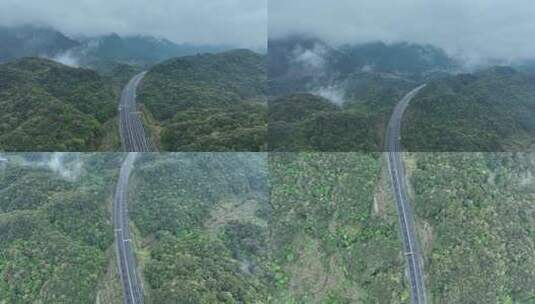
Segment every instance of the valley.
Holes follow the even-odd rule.
[[[0,50],[0,103],[3,109],[3,123],[0,127],[0,151],[146,151],[159,149],[165,151],[266,151],[265,137],[267,132],[265,92],[265,56],[248,50],[220,46],[175,44],[167,40],[144,36],[120,36],[116,34],[91,38],[72,39],[53,29],[45,27],[26,26],[22,27],[1,27],[0,32],[10,44]],[[144,71],[148,74],[144,80],[138,79],[134,88],[126,86],[134,76]],[[37,35],[43,40],[38,42],[31,40]],[[58,41],[64,41],[64,47],[59,47]],[[142,143],[131,142],[138,137]],[[132,102],[135,95],[138,104]],[[141,132],[146,135],[132,135]]]

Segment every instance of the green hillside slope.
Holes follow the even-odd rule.
[[[146,155],[141,158],[132,178],[131,198],[131,217],[139,231],[138,240],[140,264],[144,265],[145,289],[149,303],[265,303],[268,297],[267,292],[269,277],[266,272],[267,245],[265,237],[269,220],[266,163],[264,154],[192,153],[162,155],[158,157]]]
[[[396,211],[393,199],[387,190],[389,186],[386,171],[382,171],[382,160],[379,154],[357,153],[274,153],[270,158],[272,220],[271,227],[272,255],[272,267],[275,276],[274,303],[408,303],[410,299],[404,275],[404,259],[398,234]]]
[[[111,197],[114,181],[117,174],[120,155],[83,155],[73,154],[54,160],[51,155],[42,155],[40,160],[32,161],[19,155],[10,155],[8,164],[0,170],[0,303],[95,303],[101,296],[102,284],[117,284],[116,280],[104,281],[108,267],[113,259],[109,253],[113,240],[113,230],[111,222]],[[106,303],[120,303],[121,292],[119,285],[111,285],[116,289],[115,296],[118,300]]]
[[[464,303],[532,303],[535,299],[535,221],[533,216],[535,211],[535,183],[533,177],[535,170],[534,154],[514,153],[411,153],[406,160],[419,233],[424,255],[424,265],[430,302],[459,304]]]
[[[45,59],[31,58],[24,58],[0,66],[0,103],[2,110],[0,114],[0,150],[15,151],[79,151],[98,150],[105,132],[104,124],[116,116],[116,104],[117,96],[112,87],[110,81],[89,70],[71,68]]]
[[[161,139],[160,145],[163,150],[184,151],[208,150],[213,151],[256,151],[265,150],[266,108],[264,104],[266,85],[265,57],[247,50],[236,50],[223,53],[181,57],[169,60],[155,66],[147,74],[140,89],[139,101],[160,127],[159,134],[152,134]]]
[[[407,151],[524,151],[533,149],[535,132],[535,123],[533,119],[535,112],[535,77],[507,67],[497,67],[471,74],[463,74],[438,80],[432,81],[413,99],[404,116],[402,128],[402,142]]]
[[[383,150],[385,129],[395,104],[415,83],[405,79],[392,79],[386,76],[366,73],[355,73],[347,77],[339,91],[343,92],[343,104],[335,104],[333,100],[319,96],[316,92],[304,93],[296,93],[280,96],[269,101],[268,114],[268,145],[270,151],[308,151],[341,152],[359,151],[364,152],[379,151]]]

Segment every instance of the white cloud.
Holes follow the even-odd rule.
[[[345,93],[343,89],[339,87],[334,85],[329,85],[331,86],[321,87],[311,92],[314,93],[312,94],[318,95],[329,100],[335,104],[340,105],[342,105],[345,101]]]
[[[325,62],[324,56],[327,50],[322,46],[318,44],[315,44],[313,49],[304,49],[299,46],[293,52],[294,58],[293,60],[304,65],[306,68],[317,69],[323,69]]]
[[[269,0],[269,36],[274,38],[293,33],[304,33],[316,35],[334,44],[363,42],[381,40],[388,42],[407,41],[422,43],[430,43],[443,48],[451,54],[467,54],[473,61],[475,57],[512,59],[535,58],[535,41],[532,37],[535,33],[535,0],[453,0],[441,1],[419,0],[339,0],[335,1],[325,0]]]
[[[115,32],[121,35],[136,34],[143,34],[163,37],[178,42],[186,42],[198,44],[222,44],[253,48],[265,47],[267,31],[267,0],[183,0],[75,0],[0,0],[0,25],[16,25],[28,23],[39,23],[49,25],[69,34],[99,35]]]

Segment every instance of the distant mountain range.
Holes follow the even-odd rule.
[[[0,63],[23,57],[34,56],[51,58],[68,65],[82,65],[86,66],[105,61],[110,61],[134,64],[152,64],[169,58],[208,52],[220,52],[230,48],[225,46],[209,45],[177,44],[166,39],[149,36],[135,35],[122,37],[117,34],[113,33],[104,36],[72,38],[52,28],[48,27],[29,25],[10,27],[0,26]]]
[[[84,62],[89,63],[100,60],[121,62],[137,64],[156,63],[170,58],[209,52],[220,52],[229,48],[222,46],[200,46],[188,44],[177,44],[165,39],[139,35],[122,37],[114,33],[111,34],[99,37],[88,38],[81,40],[82,45],[73,49],[69,55],[73,55],[78,58],[82,58]]]
[[[268,72],[272,94],[276,94],[297,91],[308,91],[318,86],[327,86],[345,79],[356,73],[370,73],[381,74],[391,77],[400,77],[421,78],[432,74],[448,72],[458,69],[456,62],[442,50],[431,45],[423,45],[404,42],[389,44],[382,42],[374,42],[359,44],[348,44],[336,47],[329,44],[317,38],[299,35],[295,35],[277,39],[271,39],[268,43]]]

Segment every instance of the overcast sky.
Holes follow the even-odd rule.
[[[119,34],[148,34],[167,38],[176,42],[188,42],[198,44],[222,44],[252,48],[260,48],[265,46],[267,31],[267,0],[45,0],[0,0],[0,25],[13,25],[35,22],[50,25],[69,34],[82,34],[91,35],[115,32]]]
[[[408,41],[433,44],[443,48],[451,54],[462,54],[466,56],[507,59],[535,58],[535,0],[335,0],[269,0],[269,35],[274,38],[291,33],[305,33],[312,34],[336,44],[381,40],[389,42]]]

